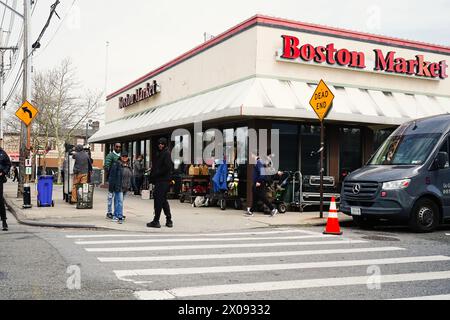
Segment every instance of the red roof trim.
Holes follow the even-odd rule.
[[[196,47],[155,70],[150,72],[120,89],[107,96],[107,101],[122,93],[134,87],[142,82],[155,76],[161,73],[179,63],[184,61],[209,48],[214,46],[246,29],[258,24],[276,26],[295,29],[305,30],[321,34],[338,36],[361,41],[377,42],[389,45],[405,47],[422,50],[431,51],[439,53],[450,54],[450,47],[410,40],[406,40],[402,39],[371,34],[320,25],[307,23],[260,15],[257,15],[226,31],[218,36]]]

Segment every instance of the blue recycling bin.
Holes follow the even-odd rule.
[[[52,198],[53,190],[53,176],[41,176],[38,178],[37,193],[37,203],[38,207],[54,207],[54,202]]]

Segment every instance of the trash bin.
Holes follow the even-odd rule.
[[[38,178],[37,193],[37,206],[40,207],[54,207],[54,202],[52,198],[53,188],[53,176],[41,176]]]
[[[77,203],[76,208],[79,209],[93,209],[93,200],[95,185],[93,184],[79,184],[76,186],[77,190]]]

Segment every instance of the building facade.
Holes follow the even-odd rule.
[[[324,80],[335,95],[333,107],[325,122],[325,173],[340,181],[342,172],[355,170],[363,165],[397,126],[413,119],[450,112],[449,47],[387,37],[257,15],[197,47],[109,95],[107,99],[106,125],[89,140],[93,143],[104,143],[108,152],[111,143],[120,142],[134,155],[143,154],[148,167],[156,149],[155,140],[163,136],[170,139],[173,131],[182,128],[191,132],[194,140],[194,123],[202,123],[203,130],[214,128],[224,132],[237,145],[249,146],[246,132],[250,129],[278,129],[280,133],[280,147],[279,162],[281,170],[301,171],[303,175],[319,175],[319,157],[316,152],[320,146],[320,124],[309,102],[320,80]],[[246,164],[249,158],[248,150],[240,154],[232,149],[230,157],[239,164]],[[251,194],[251,185],[248,181],[247,194]],[[245,174],[250,178],[250,170]]]

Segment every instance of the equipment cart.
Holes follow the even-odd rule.
[[[210,176],[181,176],[181,191],[179,197],[181,203],[184,203],[185,201],[189,201],[189,203],[193,204],[196,197],[206,197],[210,192]]]

